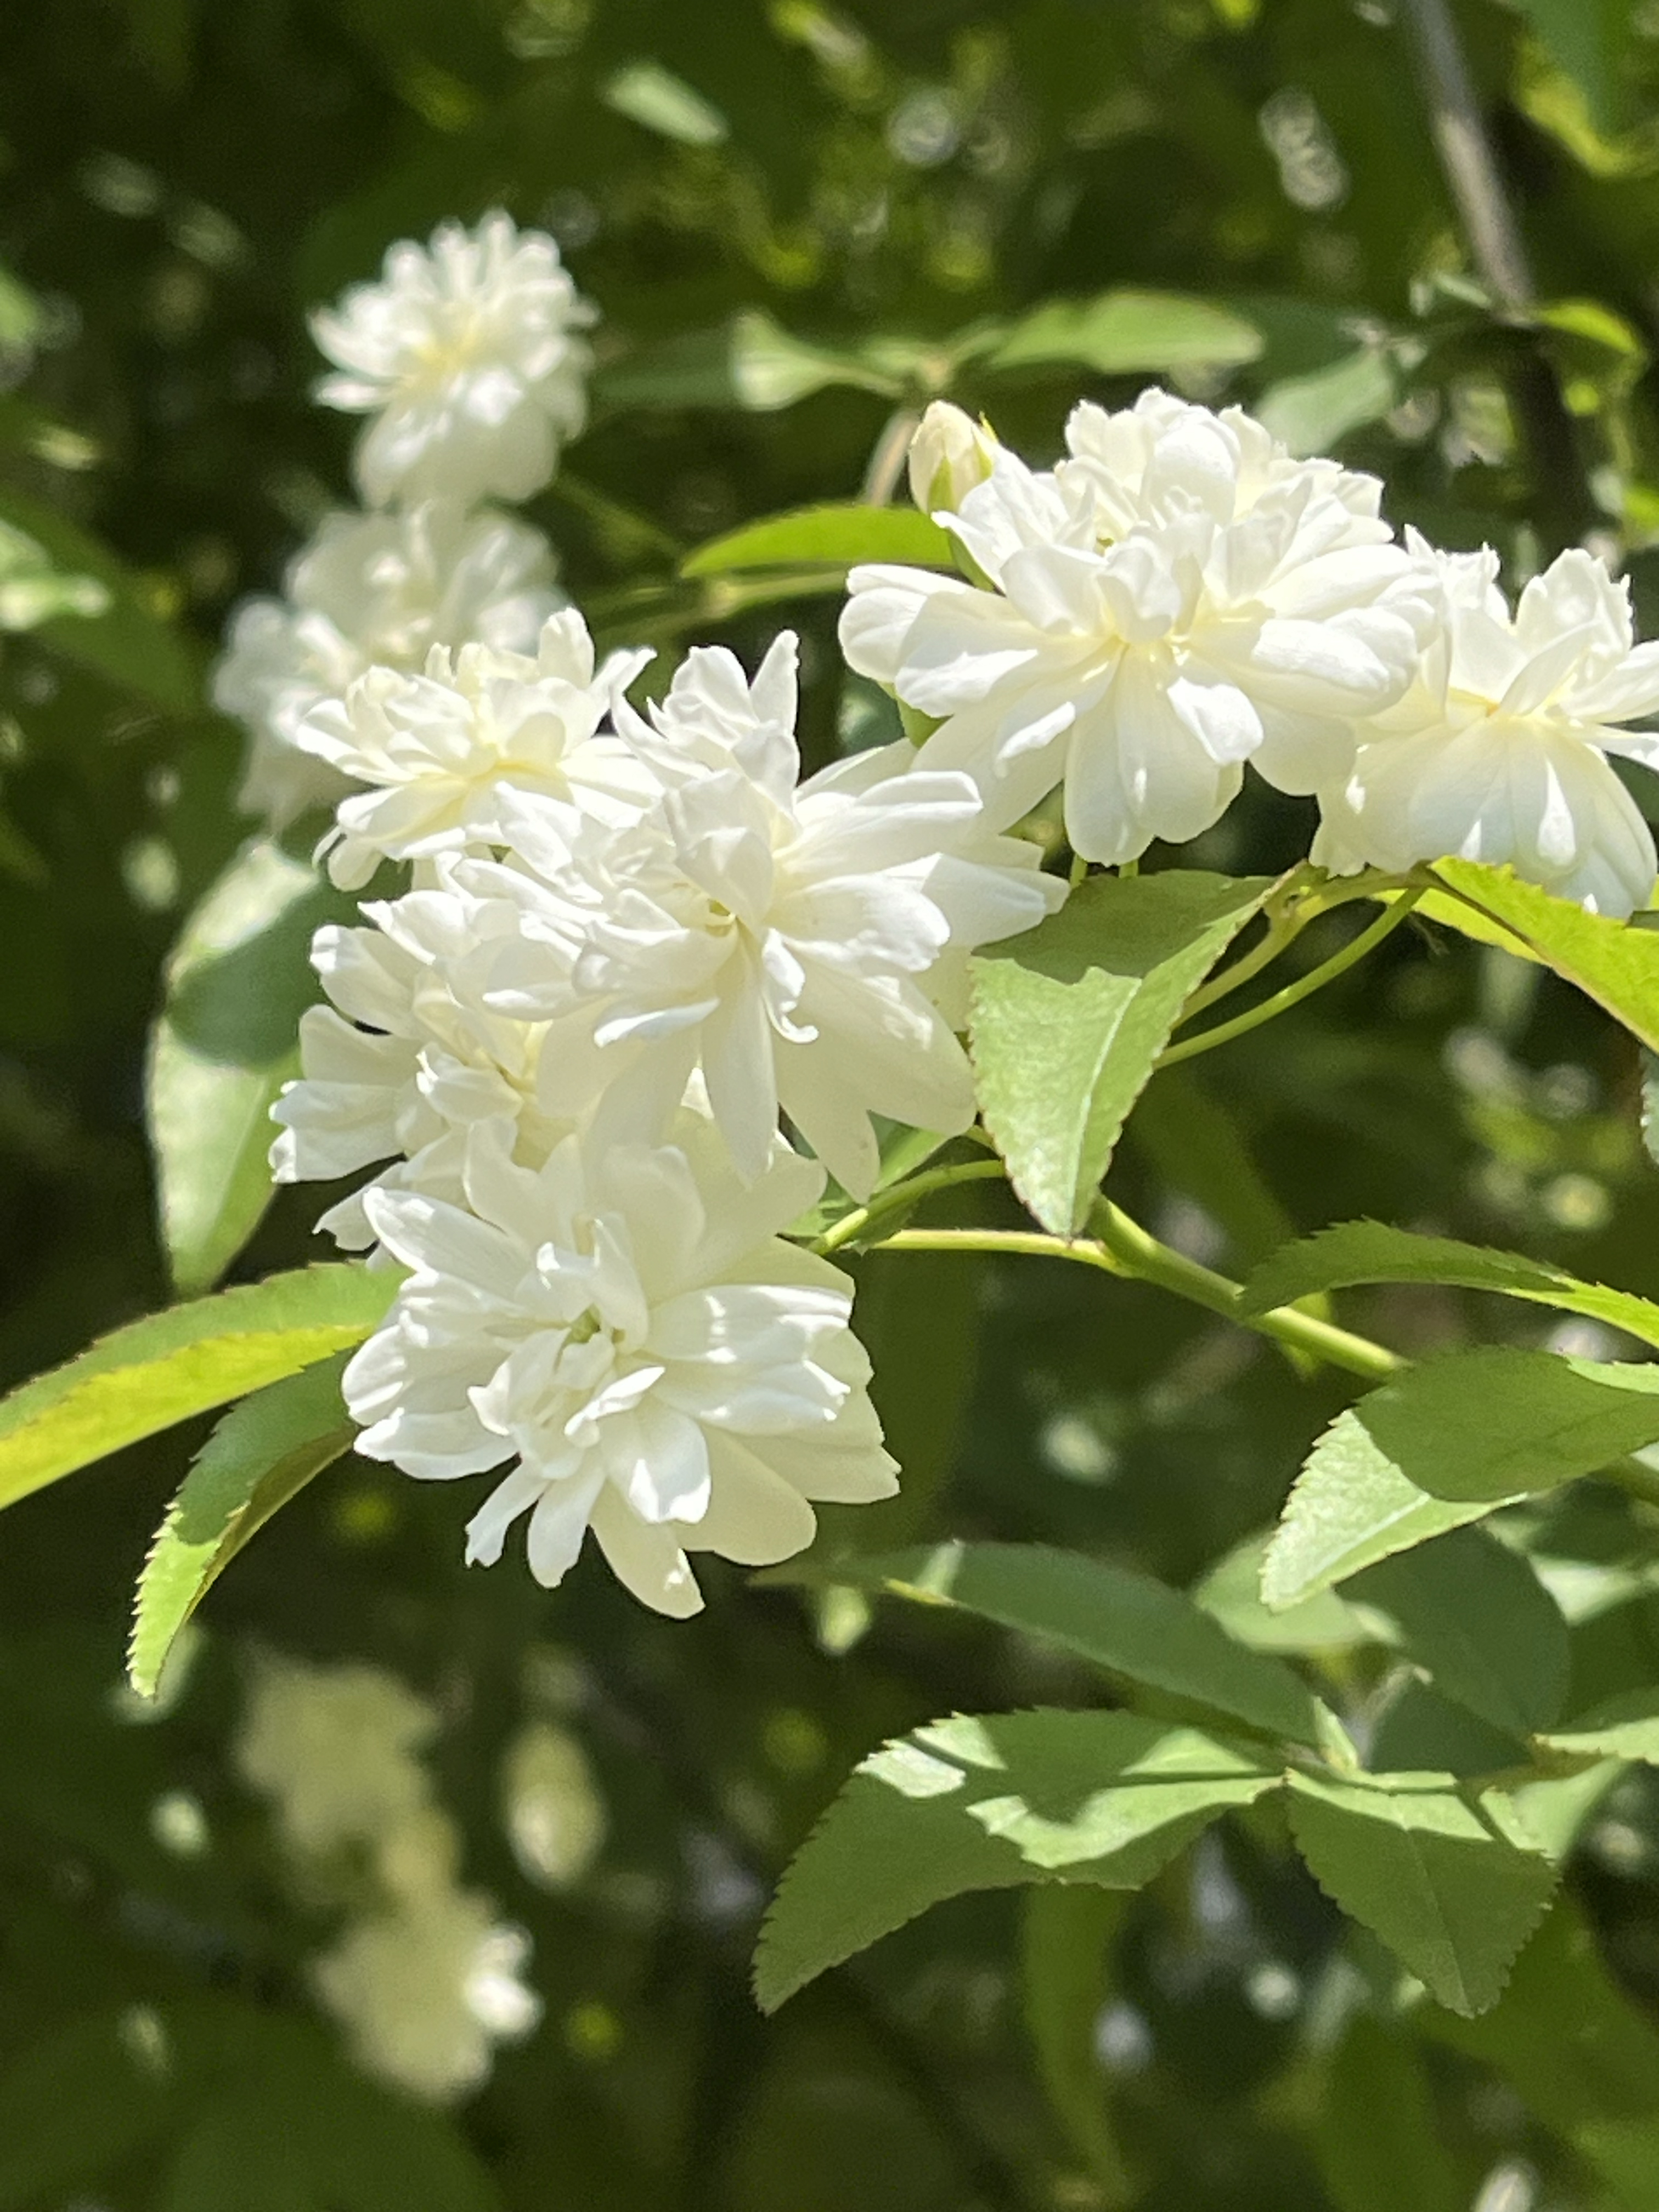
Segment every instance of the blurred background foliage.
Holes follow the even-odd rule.
[[[897,414],[945,390],[1044,459],[1078,392],[1123,399],[1155,370],[1194,396],[1244,398],[1291,441],[1382,473],[1394,515],[1455,544],[1498,544],[1513,581],[1574,539],[1628,568],[1650,634],[1659,625],[1659,9],[1649,0],[1465,0],[1457,20],[1529,264],[1506,288],[1473,254],[1439,168],[1402,0],[64,0],[11,14],[0,103],[0,1379],[9,1382],[168,1296],[143,1120],[144,1062],[169,945],[249,831],[232,806],[241,740],[204,702],[225,617],[346,494],[349,424],[313,408],[305,310],[374,268],[390,240],[496,204],[552,231],[603,317],[592,428],[533,513],[560,547],[565,585],[608,637],[720,635],[750,652],[783,611],[805,633],[807,744],[817,758],[893,733],[885,701],[836,667],[833,595],[683,580],[685,552],[746,520],[880,483]],[[284,1514],[215,1590],[189,1670],[152,1717],[119,1692],[123,1599],[191,1438],[172,1436],[9,1512],[0,1542],[0,2207],[21,2212],[344,2212],[395,2206],[720,2212],[1561,2212],[1659,2205],[1659,1789],[1627,1780],[1591,1814],[1564,1909],[1488,2021],[1392,2032],[1353,2014],[1342,1991],[1380,1972],[1263,1823],[1215,1837],[1134,1902],[1055,1892],[951,1905],[761,2022],[746,1966],[769,1882],[848,1767],[880,1737],[949,1708],[1097,1696],[1067,1662],[983,1627],[717,1577],[701,1620],[665,1624],[586,1571],[549,1598],[515,1566],[465,1574],[454,1498],[347,1461]],[[1550,978],[1424,928],[1221,1062],[1159,1078],[1114,1178],[1165,1237],[1241,1268],[1291,1231],[1362,1213],[1524,1249],[1659,1293],[1659,1182],[1638,1139],[1634,1049]],[[937,1532],[1063,1541],[1190,1583],[1268,1522],[1337,1387],[1148,1290],[892,1255],[862,1262],[861,1314],[907,1494],[827,1539],[875,1547]],[[472,1882],[531,1936],[542,2021],[453,2112],[427,2112],[358,2072],[315,1998],[312,1967],[349,1914],[300,1880],[233,1753],[260,1650],[390,1669],[439,1716],[428,1765]],[[1187,857],[1222,869],[1266,870],[1306,849],[1301,812],[1259,787]],[[1356,1295],[1358,1321],[1409,1352],[1474,1334],[1461,1294]],[[307,1257],[313,1194],[276,1203],[232,1279]],[[1539,1542],[1575,1563],[1618,1559],[1625,1509],[1572,1509]],[[1639,1577],[1591,1625],[1659,1650],[1659,1599]],[[1481,1334],[1605,1353],[1596,1331],[1482,1311]],[[1382,1717],[1429,1694],[1341,1651],[1331,1662]],[[523,1803],[527,1741],[558,1746],[539,1829]],[[256,1027],[293,1012],[259,969],[243,978]]]

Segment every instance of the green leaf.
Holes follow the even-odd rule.
[[[123,1446],[294,1373],[362,1340],[378,1326],[398,1287],[398,1273],[349,1263],[311,1267],[173,1308],[114,1331],[70,1363],[23,1386],[0,1403],[0,1505],[9,1504]]]
[[[1436,1237],[1423,1236],[1369,1220],[1356,1220],[1328,1228],[1277,1252],[1253,1273],[1245,1285],[1240,1311],[1252,1316],[1294,1304],[1304,1297],[1364,1283],[1430,1284],[1489,1291],[1595,1318],[1659,1349],[1659,1306],[1631,1292],[1585,1282],[1547,1261]]]
[[[1333,1590],[1323,1589],[1307,1600],[1278,1611],[1268,1610],[1261,1595],[1264,1560],[1273,1534],[1270,1528],[1245,1540],[1213,1567],[1191,1591],[1192,1601],[1213,1617],[1237,1641],[1263,1652],[1319,1654],[1346,1651],[1378,1640],[1376,1628]]]
[[[1233,1116],[1188,1065],[1177,1065],[1158,1071],[1147,1087],[1143,1109],[1130,1123],[1129,1134],[1152,1160],[1165,1182],[1196,1201],[1225,1231],[1230,1245],[1242,1264],[1251,1265],[1295,1237],[1295,1225],[1247,1147]]]
[[[1597,915],[1516,878],[1512,870],[1463,860],[1442,860],[1432,872],[1454,896],[1425,902],[1419,909],[1486,942],[1503,943],[1531,955],[1595,1000],[1650,1049],[1659,1049],[1659,933]]]
[[[1464,1528],[1373,1566],[1345,1584],[1344,1596],[1389,1616],[1406,1655],[1428,1670],[1440,1692],[1510,1735],[1525,1736],[1547,1725],[1559,1715],[1569,1677],[1567,1624],[1526,1559],[1481,1530]]]
[[[987,1717],[951,1717],[888,1744],[861,1764],[787,1870],[763,1930],[756,1961],[756,1992],[763,2010],[772,2012],[804,1984],[945,1898],[964,1892],[1048,1881],[1094,1883],[1109,1888],[1139,1888],[1224,1808],[1249,1803],[1279,1784],[1279,1774],[1241,1746],[1124,1713],[1042,1710]]]
[[[1020,1196],[1045,1227],[1064,1236],[1081,1230],[1127,1116],[1146,1085],[1185,1000],[1273,888],[1269,878],[1237,880],[1187,869],[1146,876],[1091,878],[1076,890],[1063,909],[1033,930],[971,961],[970,1036],[982,1113]]]
[[[128,1663],[129,1679],[142,1695],[153,1698],[174,1642],[214,1582],[256,1533],[312,1479],[350,1449],[356,1432],[341,1398],[340,1380],[347,1355],[342,1352],[249,1395],[222,1418],[195,1459],[156,1535],[138,1583]]]
[[[1437,2114],[1416,2041],[1411,2034],[1359,2014],[1352,2020],[1328,2064],[1319,2098],[1312,2138],[1325,2184],[1336,2212],[1467,2212],[1469,2195],[1442,2142]]]
[[[731,131],[726,117],[692,85],[654,59],[646,58],[627,63],[606,81],[599,94],[607,106],[659,136],[683,144],[709,147],[724,143]]]
[[[297,1071],[297,1026],[301,1014],[321,993],[309,956],[313,936],[323,922],[356,919],[356,903],[265,838],[239,852],[191,915],[167,965],[163,1007],[152,1032],[147,1070],[147,1110],[156,1170],[161,1230],[175,1287],[186,1296],[209,1288],[242,1248],[266,1209],[272,1192],[268,1156],[274,1133],[269,1111],[284,1082]]]
[[[596,404],[610,409],[738,408],[764,412],[784,409],[819,391],[841,385],[897,398],[904,389],[903,379],[860,350],[823,347],[793,337],[761,310],[744,310],[720,330],[679,334],[603,370],[593,380]]]
[[[1390,412],[1401,398],[1401,380],[1390,355],[1376,346],[1364,346],[1328,365],[1273,384],[1261,397],[1252,411],[1296,455],[1313,455],[1328,452],[1352,430],[1374,423]]]
[[[176,2092],[164,2065],[158,2065],[142,2031],[143,2014],[121,2019],[101,2014],[36,2034],[0,2078],[0,2212],[31,2212],[38,2204],[58,2203],[133,2156],[175,2123]]]
[[[109,592],[109,605],[97,616],[63,615],[44,622],[36,635],[66,659],[147,698],[168,712],[188,713],[200,709],[202,688],[198,655],[179,633],[152,611],[138,580],[94,538],[64,517],[58,510],[9,486],[0,486],[0,520],[39,543],[59,569],[90,575]]]
[[[1107,376],[1197,366],[1229,367],[1255,361],[1263,349],[1263,337],[1251,323],[1207,300],[1189,295],[1121,289],[1079,301],[1049,301],[995,336],[979,366],[982,373],[997,375],[1048,364],[1079,363]]]
[[[1624,1454],[1659,1439],[1659,1366],[1611,1365],[1510,1347],[1488,1346],[1436,1359],[1392,1379],[1345,1411],[1318,1440],[1293,1488],[1263,1569],[1263,1597],[1271,1607],[1292,1605],[1376,1562],[1481,1516],[1492,1507],[1593,1473]]]
[[[1021,1960],[1024,2024],[1050,2105],[1093,2180],[1106,2209],[1128,2205],[1135,2191],[1109,2119],[1094,2034],[1105,1994],[1109,1963],[1128,1904],[1125,1893],[1102,1889],[1048,1887],[1034,1888],[1026,1896],[1022,1918]]]
[[[831,1561],[822,1571],[827,1578],[925,1604],[951,1606],[1061,1646],[1120,1678],[1211,1709],[1271,1736],[1316,1747],[1322,1741],[1316,1701],[1301,1680],[1281,1661],[1246,1649],[1188,1597],[1151,1577],[1079,1554],[1039,1546],[950,1543],[903,1553]]]
[[[1605,1699],[1544,1732],[1543,1741],[1553,1748],[1577,1755],[1599,1755],[1659,1765],[1659,1685],[1646,1685]]]
[[[1594,128],[1605,137],[1615,137],[1630,121],[1631,100],[1622,66],[1632,43],[1632,0],[1517,0],[1520,8],[1559,67],[1579,88]]]
[[[1442,2004],[1465,2016],[1480,2013],[1496,2002],[1516,1957],[1541,1917],[1555,1888],[1556,1869],[1531,1841],[1508,1800],[1498,1790],[1478,1791],[1444,1774],[1395,1774],[1355,1782],[1292,1772],[1289,1778],[1289,1818],[1297,1844],[1322,1888],[1347,1913],[1386,1943]]]
[[[681,564],[681,574],[696,577],[772,567],[823,563],[843,570],[860,562],[891,562],[950,569],[954,568],[953,542],[945,531],[914,508],[848,503],[819,505],[747,524],[696,549]]]

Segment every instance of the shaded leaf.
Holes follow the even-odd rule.
[[[1130,1136],[1151,1158],[1165,1181],[1200,1205],[1225,1231],[1232,1250],[1245,1266],[1255,1263],[1296,1236],[1295,1224],[1262,1174],[1226,1107],[1188,1065],[1176,1065],[1158,1071],[1147,1087],[1144,1109],[1130,1122]]]
[[[1022,1916],[1021,1966],[1024,2024],[1049,2103],[1109,2208],[1131,2203],[1134,2189],[1109,2117],[1105,2080],[1096,2047],[1096,2026],[1104,1999],[1110,1959],[1128,1905],[1126,1893],[1102,1888],[1036,1887],[1028,1893]]]
[[[1463,1528],[1372,1566],[1344,1585],[1344,1596],[1383,1613],[1394,1623],[1402,1650],[1430,1673],[1439,1692],[1501,1730],[1522,1738],[1546,1726],[1559,1714],[1569,1676],[1567,1624],[1526,1559],[1480,1529]]]
[[[1322,2176],[1337,2212],[1467,2212],[1468,2193],[1441,2141],[1437,2117],[1416,2039],[1361,2014],[1352,2019],[1326,2069],[1313,2136]]]
[[[1385,1942],[1440,2002],[1460,2014],[1476,2014],[1497,2001],[1516,1955],[1539,1922],[1554,1890],[1557,1871],[1522,1828],[1510,1802],[1497,1790],[1475,1791],[1444,1774],[1392,1774],[1355,1782],[1292,1772],[1288,1778],[1290,1820],[1297,1845],[1319,1884],[1344,1911]]]
[[[970,1036],[981,1110],[1020,1195],[1045,1227],[1064,1236],[1080,1231],[1127,1115],[1144,1088],[1185,1001],[1273,887],[1268,878],[1237,880],[1187,869],[1151,876],[1093,878],[1079,887],[1064,908],[1035,929],[971,961]]]
[[[38,2034],[0,2078],[0,2212],[29,2212],[41,2202],[53,2202],[125,2161],[174,2124],[177,2109],[174,2086],[143,2033],[141,2019],[101,2014]]]
[[[1255,360],[1263,349],[1263,338],[1254,325],[1217,304],[1190,295],[1121,289],[1079,301],[1049,301],[998,334],[978,365],[982,374],[999,374],[1050,363],[1079,363],[1105,375],[1163,370],[1185,366],[1235,366]]]
[[[270,1201],[270,1105],[297,1066],[297,1027],[301,1013],[321,994],[309,955],[313,933],[325,921],[356,919],[356,904],[269,839],[258,839],[238,854],[192,913],[167,965],[164,1004],[152,1032],[146,1077],[148,1120],[156,1170],[163,1240],[176,1289],[187,1295],[208,1288],[245,1244]]]
[[[950,1543],[909,1552],[835,1561],[823,1570],[836,1581],[927,1604],[952,1606],[1073,1651],[1119,1677],[1212,1709],[1266,1734],[1314,1747],[1321,1741],[1316,1700],[1298,1677],[1279,1660],[1246,1649],[1191,1600],[1152,1577],[1076,1553],[1039,1546]]]
[[[1190,1592],[1193,1602],[1214,1618],[1237,1640],[1259,1651],[1313,1654],[1348,1650],[1377,1640],[1377,1628],[1329,1588],[1284,1609],[1270,1610],[1261,1598],[1263,1564],[1273,1534],[1271,1528],[1247,1539],[1216,1565]]]
[[[1270,431],[1298,456],[1326,453],[1350,432],[1375,422],[1390,412],[1401,399],[1401,377],[1389,354],[1376,346],[1364,346],[1328,365],[1272,385],[1252,410]]]
[[[1489,1291],[1595,1318],[1659,1348],[1659,1305],[1630,1292],[1585,1282],[1549,1262],[1442,1237],[1425,1236],[1368,1220],[1356,1220],[1328,1228],[1277,1252],[1253,1273],[1245,1285],[1241,1312],[1261,1314],[1314,1294],[1364,1283],[1431,1284]]]
[[[341,1353],[256,1392],[226,1413],[194,1460],[155,1540],[138,1583],[128,1665],[129,1678],[142,1695],[153,1696],[174,1642],[213,1583],[255,1534],[313,1478],[351,1448],[356,1431],[341,1400],[340,1380],[347,1354]]]
[[[804,1984],[945,1898],[967,1891],[1046,1881],[1095,1883],[1110,1888],[1138,1888],[1225,1808],[1249,1803],[1278,1784],[1279,1774],[1241,1746],[1123,1713],[1042,1710],[988,1717],[952,1717],[885,1745],[860,1766],[786,1871],[762,1933],[756,1961],[756,1993],[763,2010],[773,2011]]]
[[[1632,40],[1632,0],[1517,0],[1517,3],[1557,64],[1579,88],[1594,128],[1604,137],[1615,137],[1630,120],[1631,100],[1621,68]]]
[[[738,408],[763,413],[787,408],[815,392],[836,386],[848,386],[896,398],[903,392],[903,380],[857,350],[822,347],[791,336],[760,309],[742,311],[721,329],[678,335],[599,371],[594,380],[595,403],[605,408]]]
[[[8,1504],[122,1446],[294,1373],[364,1340],[381,1321],[400,1280],[396,1272],[349,1263],[311,1267],[167,1310],[112,1332],[73,1361],[23,1386],[0,1403],[0,1504]]]
[[[915,508],[848,503],[820,505],[748,524],[696,548],[681,564],[682,575],[702,576],[750,569],[820,562],[844,569],[860,562],[896,562],[949,569],[954,568],[954,544],[947,532]]]
[[[1579,1755],[1598,1755],[1659,1765],[1659,1685],[1645,1685],[1602,1700],[1544,1732],[1543,1741],[1555,1749]]]

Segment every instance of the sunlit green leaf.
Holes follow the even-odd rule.
[[[771,567],[823,563],[844,569],[860,562],[891,562],[950,568],[953,564],[953,542],[944,530],[915,508],[850,503],[818,506],[748,524],[695,550],[681,564],[684,575],[700,576]]]
[[[251,1395],[222,1418],[195,1459],[155,1537],[137,1587],[128,1664],[129,1677],[141,1694],[153,1697],[175,1641],[219,1575],[257,1532],[312,1479],[350,1449],[356,1431],[343,1407],[339,1382],[346,1355],[338,1354]]]
[[[1275,383],[1263,395],[1252,411],[1296,454],[1324,454],[1352,431],[1378,421],[1397,405],[1401,393],[1399,374],[1387,352],[1368,345],[1326,367]]]
[[[756,1961],[756,1991],[763,2009],[772,2011],[807,1982],[945,1898],[967,1891],[1049,1881],[1095,1883],[1110,1888],[1139,1888],[1224,1808],[1249,1803],[1278,1784],[1279,1774],[1241,1746],[1120,1712],[1041,1711],[941,1720],[882,1747],[858,1769],[787,1870],[763,1928]]]
[[[1581,1280],[1550,1262],[1362,1220],[1342,1224],[1282,1249],[1254,1272],[1246,1284],[1241,1310],[1258,1315],[1315,1293],[1363,1284],[1388,1283],[1436,1284],[1494,1292],[1600,1320],[1659,1349],[1659,1305],[1631,1293]]]
[[[118,1329],[68,1364],[31,1382],[0,1403],[0,1504],[8,1504],[127,1443],[283,1378],[362,1340],[381,1320],[398,1285],[397,1273],[351,1263],[312,1267],[175,1307]]]
[[[1510,869],[1449,859],[1437,863],[1434,872],[1454,896],[1425,900],[1419,910],[1480,939],[1523,951],[1547,965],[1597,1002],[1650,1048],[1659,1049],[1659,933],[1597,915],[1518,878]]]
[[[1216,303],[1188,295],[1123,289],[1079,301],[1049,301],[1003,331],[979,364],[981,373],[1002,374],[1041,365],[1073,363],[1110,375],[1198,366],[1228,367],[1251,362],[1262,351],[1262,337],[1252,324]]]
[[[1616,135],[1628,118],[1631,102],[1623,68],[1632,44],[1632,0],[1516,0],[1559,67],[1579,87],[1595,128],[1605,136]]]
[[[903,390],[903,380],[858,350],[820,346],[793,337],[757,308],[742,312],[720,330],[685,333],[646,349],[603,370],[595,380],[595,401],[608,409],[731,408],[764,412],[785,409],[818,391],[842,385],[896,398]]]
[[[1081,884],[1059,915],[972,962],[971,1042],[981,1110],[1020,1195],[1046,1228],[1072,1235],[1082,1227],[1127,1114],[1146,1085],[1186,1000],[1273,887],[1267,878],[1237,880],[1187,869],[1133,878],[1098,877]]]
[[[1461,1787],[1450,1775],[1398,1773],[1352,1781],[1291,1772],[1287,1802],[1294,1838],[1318,1882],[1342,1909],[1382,1940],[1440,2002],[1458,2014],[1477,2014],[1498,2000],[1514,1959],[1541,1917],[1555,1887],[1556,1869],[1534,1844],[1502,1793]]]

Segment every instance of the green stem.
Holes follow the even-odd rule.
[[[813,1243],[812,1249],[823,1255],[831,1253],[863,1236],[872,1224],[894,1212],[904,1210],[934,1193],[971,1182],[1006,1178],[1006,1168],[1000,1158],[956,1164],[922,1172],[872,1196],[867,1204],[846,1214]]]
[[[1193,994],[1184,1004],[1180,1018],[1182,1026],[1259,974],[1313,921],[1346,904],[1409,887],[1411,879],[1368,870],[1353,878],[1331,881],[1305,863],[1284,879],[1265,904],[1262,913],[1268,927],[1261,939]]]
[[[1381,915],[1328,960],[1249,1009],[1194,1036],[1167,1046],[1157,1061],[1159,1067],[1173,1065],[1229,1042],[1283,1013],[1364,959],[1404,921],[1425,894],[1419,888],[1403,890]]]
[[[1241,1311],[1243,1286],[1165,1245],[1109,1200],[1098,1199],[1089,1218],[1093,1237],[1069,1240],[1042,1232],[973,1229],[902,1230],[883,1240],[879,1249],[934,1252],[988,1252],[1058,1259],[1085,1265],[1116,1278],[1151,1283],[1234,1322],[1370,1382],[1384,1382],[1410,1364],[1401,1354],[1293,1306],[1251,1314]],[[1609,1462],[1601,1475],[1649,1504],[1659,1505],[1659,1474],[1632,1455]]]

